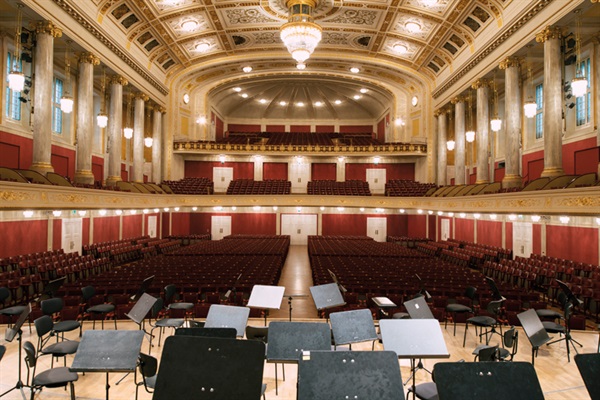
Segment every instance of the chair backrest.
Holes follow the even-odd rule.
[[[167,285],[165,288],[165,303],[170,303],[170,302],[175,299],[173,298],[176,292],[176,286],[172,284],[171,285]]]
[[[42,311],[45,315],[52,315],[61,311],[63,307],[63,300],[60,298],[53,298],[42,301],[40,307]]]
[[[0,345],[0,360],[2,359],[6,351],[6,346],[2,345]]]
[[[0,303],[4,304],[4,303],[10,296],[10,292],[8,288],[4,287],[0,287]]]
[[[498,347],[496,344],[496,346],[484,348],[479,350],[478,357],[478,362],[494,361],[497,359],[497,355]]]
[[[82,293],[84,301],[87,301],[91,299],[95,294],[95,288],[92,286],[87,286],[82,288]]]
[[[470,298],[468,299],[474,300],[475,296],[476,296],[477,288],[475,287],[470,286],[466,288],[465,293],[465,297]]]
[[[23,344],[23,348],[25,351],[26,355],[25,360],[29,368],[35,368],[37,361],[36,355],[36,351],[34,346],[31,342],[27,341],[26,340]]]
[[[268,341],[268,327],[260,327],[247,325],[245,330],[246,334],[246,338],[249,340],[259,340],[265,343],[269,342]]]
[[[505,331],[503,335],[504,348],[510,348],[510,355],[511,361],[516,354],[518,350],[518,332],[514,327],[512,327]]]
[[[141,374],[144,378],[148,377],[152,377],[157,374],[158,365],[157,360],[155,357],[142,353],[140,353],[138,358],[139,362],[139,370]]]
[[[490,314],[497,315],[503,302],[504,302],[504,299],[499,299],[501,300],[493,300],[489,302],[486,309]]]
[[[151,314],[153,318],[157,318],[161,310],[163,309],[164,305],[164,301],[163,299],[159,297],[152,307],[152,311]]]
[[[43,315],[35,320],[34,323],[34,327],[35,325],[37,335],[41,338],[44,336],[53,329],[54,324],[52,319],[53,318],[48,315]]]

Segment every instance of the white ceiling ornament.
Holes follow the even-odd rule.
[[[396,20],[394,26],[394,30],[399,34],[426,40],[434,28],[435,24],[428,20],[411,15],[407,14],[400,14]]]

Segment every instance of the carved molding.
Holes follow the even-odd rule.
[[[520,65],[520,58],[516,57],[509,57],[499,63],[499,69],[504,70],[510,67],[517,67],[517,69]]]
[[[128,84],[128,82],[126,78],[120,75],[113,75],[108,78],[109,85],[110,84],[115,84],[123,86],[127,86]]]
[[[42,21],[35,23],[35,32],[38,34],[45,33],[50,35],[54,37],[54,38],[58,38],[62,37],[62,29],[61,29],[55,25],[50,21],[46,20],[47,21]]]
[[[544,29],[544,30],[536,34],[536,42],[540,43],[544,43],[546,41],[550,39],[560,39],[563,37],[562,33],[562,29],[558,27],[548,26]]]
[[[95,66],[99,65],[100,63],[100,59],[92,53],[88,52],[83,52],[79,54],[78,55],[78,59],[79,63],[89,63]]]

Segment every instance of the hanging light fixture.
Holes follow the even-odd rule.
[[[123,130],[124,135],[125,139],[131,139],[133,136],[132,117],[131,119],[132,107],[132,93],[129,93],[127,100],[126,111],[126,116],[125,127]]]
[[[67,44],[65,54],[65,88],[64,95],[61,97],[60,102],[61,111],[67,114],[73,112],[73,99],[70,95],[71,78],[70,67],[69,51],[71,40],[67,40]]]
[[[15,34],[14,47],[15,47],[13,59],[13,67],[8,75],[9,87],[12,90],[16,92],[21,92],[24,88],[25,81],[25,77],[22,71],[21,60],[21,36],[22,14],[22,9],[23,5],[19,3],[17,6],[17,18]]]
[[[100,101],[101,101],[100,111],[96,118],[98,127],[103,128],[107,126],[108,121],[108,117],[105,112],[105,104],[106,84],[106,80],[105,69],[103,68],[102,76],[101,81],[101,97]]]
[[[311,55],[320,41],[322,36],[322,28],[317,24],[313,22],[312,12],[316,4],[316,0],[287,0],[287,5],[289,12],[288,22],[281,26],[280,31],[280,37],[289,52],[298,63],[303,64]]]
[[[455,148],[455,142],[454,140],[450,140],[446,142],[448,151],[453,151]]]
[[[153,143],[153,138],[151,137],[145,137],[144,140],[144,145],[149,148],[152,147]]]
[[[472,99],[471,92],[469,89],[468,98],[467,96],[468,114],[467,112],[468,122],[467,120],[469,130],[465,132],[465,140],[469,143],[470,143],[474,142],[475,138],[475,132],[473,129],[472,103]]]
[[[493,83],[493,95],[492,99],[493,103],[494,115],[490,122],[491,130],[495,132],[501,131],[502,121],[499,117],[498,112],[498,94],[496,82],[496,70],[494,70]]]
[[[576,67],[576,76],[572,79],[571,84],[572,92],[575,97],[581,97],[586,95],[587,91],[588,82],[585,76],[585,74],[580,67],[581,57],[581,42],[580,31],[581,27],[580,10],[575,10],[574,12],[576,15],[576,37],[575,41],[576,61],[575,65]]]
[[[536,114],[537,110],[537,105],[533,96],[534,91],[533,88],[533,76],[531,63],[530,56],[529,52],[532,45],[528,45],[527,56],[527,78],[529,85],[529,94],[527,100],[524,104],[524,111],[526,118],[534,118]]]

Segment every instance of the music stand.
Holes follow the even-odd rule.
[[[265,344],[259,341],[183,336],[171,336],[166,339],[162,355],[153,397],[154,400],[162,400],[183,399],[192,400],[201,399],[220,400],[243,399],[259,399],[261,395],[265,348]]]
[[[237,284],[240,280],[242,276],[242,273],[240,273],[234,282],[231,289],[230,289],[225,293],[224,298],[228,301],[231,296],[233,293],[234,300],[234,304],[237,304],[237,289],[236,291]]]
[[[272,309],[280,309],[285,289],[286,287],[280,286],[254,285],[246,307],[264,309],[264,323],[267,327],[268,310]]]
[[[195,327],[190,328],[179,328],[175,330],[175,335],[180,336],[184,336],[205,337],[214,338],[235,339],[237,335],[237,330],[234,328],[213,328]]]
[[[366,352],[362,351],[334,352],[316,351],[305,351],[298,361],[298,367],[297,400],[356,399],[396,400],[404,397],[401,375],[396,355],[393,351]]]
[[[385,350],[391,350],[396,352],[398,358],[405,358],[410,359],[412,377],[413,399],[416,399],[415,389],[416,385],[416,381],[414,371],[416,371],[416,360],[426,358],[450,358],[446,345],[441,328],[438,321],[434,319],[387,319],[380,322],[383,346]]]
[[[419,296],[403,303],[411,319],[435,319],[424,297],[423,296]]]
[[[269,324],[267,353],[266,357],[268,362],[273,363],[297,363],[303,351],[314,350],[331,350],[331,330],[329,324],[323,323],[291,322],[278,322],[274,321]],[[275,368],[276,396],[278,393],[277,368]]]
[[[537,375],[533,366],[526,362],[514,362],[505,363],[501,362],[451,362],[437,363],[434,368],[435,378],[439,399],[470,399],[503,400],[507,399],[516,400],[543,400],[544,396]]]
[[[577,354],[574,358],[588,392],[592,400],[596,400],[600,399],[600,381],[598,377],[600,373],[600,353],[593,353],[591,354]]]
[[[317,310],[322,310],[335,307],[344,305],[346,304],[339,289],[338,284],[334,283],[319,285],[310,287],[310,291],[314,301]]]
[[[534,365],[534,360],[540,346],[547,343],[551,340],[540,319],[534,309],[530,309],[526,311],[518,314],[516,314],[532,346],[532,360],[531,364]]]
[[[226,305],[214,304],[210,306],[205,323],[205,328],[235,328],[238,336],[243,338],[249,315],[250,309],[246,307],[232,306]]]
[[[379,320],[383,319],[383,315],[387,315],[389,314],[383,310],[386,308],[393,308],[397,307],[397,305],[387,297],[374,297],[370,299],[374,302],[373,303],[378,307],[378,318]]]
[[[18,379],[14,387],[11,388],[5,392],[0,395],[2,397],[16,389],[20,390],[22,395],[24,399],[27,399],[24,392],[23,387],[26,387],[21,378],[22,362],[22,331],[21,329],[24,323],[28,318],[32,310],[30,304],[28,304],[19,316],[13,327],[6,329],[5,334],[5,340],[8,342],[12,342],[16,336],[17,337],[18,345]]]
[[[54,298],[56,293],[64,283],[68,277],[64,276],[53,280],[48,282],[48,283],[44,288],[42,294],[42,296],[37,300],[41,300],[46,294],[49,298]]]
[[[329,269],[327,269],[328,272],[333,281],[339,288],[342,293],[346,293],[347,291],[348,290],[344,288],[338,280],[336,275]]]
[[[147,291],[153,281],[155,277],[155,275],[153,275],[148,277],[143,280],[140,287],[135,295],[130,298],[131,301],[134,302],[138,301],[143,294]]]
[[[292,309],[293,311],[292,304],[292,300],[295,298],[304,298],[308,297],[308,295],[300,294],[284,294],[284,297],[287,297],[288,299],[289,313],[289,319],[290,323],[292,320]]]
[[[566,343],[568,362],[570,362],[570,346],[572,346],[576,353],[578,353],[577,349],[574,344],[576,344],[583,348],[581,343],[572,338],[571,334],[570,323],[570,319],[574,308],[582,304],[583,302],[577,298],[566,284],[560,280],[556,279],[556,281],[561,289],[565,295],[567,299],[564,305],[564,318],[565,322],[564,331],[564,337],[558,339],[546,344],[549,345],[560,342],[561,341],[565,341]],[[555,326],[553,322],[549,324]]]
[[[133,307],[129,312],[125,314],[128,318],[138,325],[140,330],[150,336],[150,333],[144,330],[143,323],[145,318],[148,313],[152,308],[158,299],[146,293],[142,293],[136,303]]]
[[[355,310],[331,313],[330,315],[331,327],[333,334],[335,346],[349,344],[351,349],[352,343],[364,342],[378,339],[372,315],[370,309]]]

